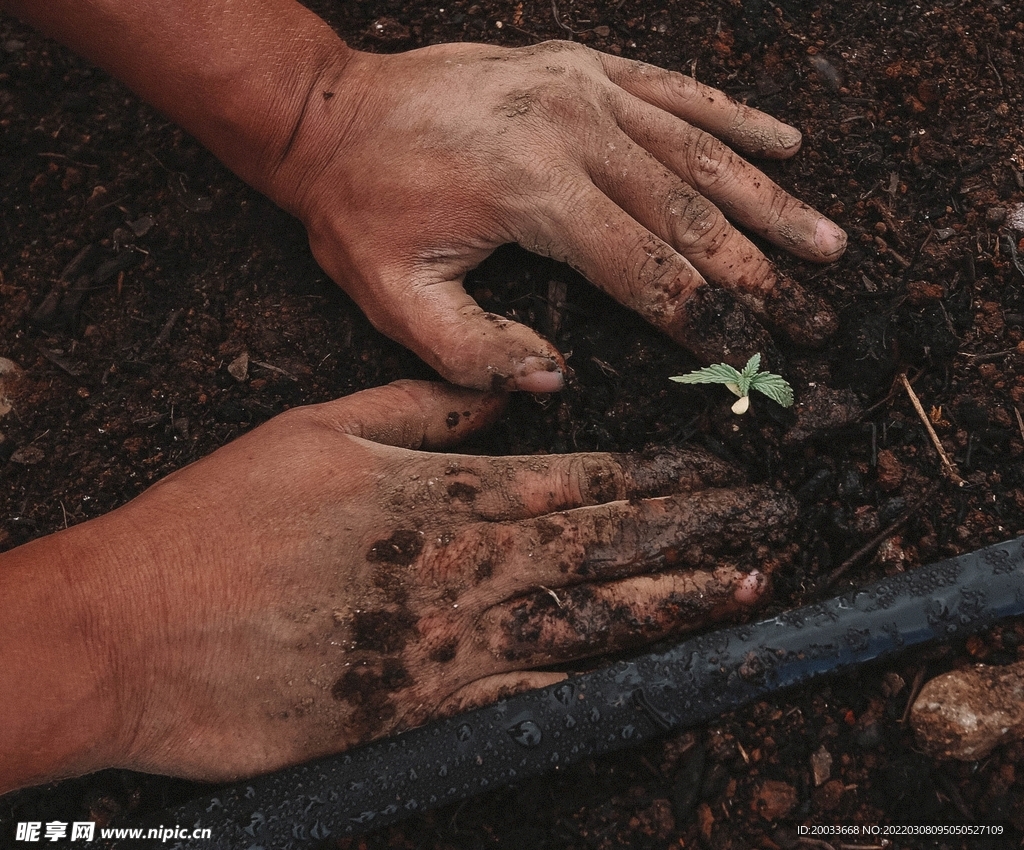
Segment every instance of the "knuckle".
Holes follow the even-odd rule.
[[[735,155],[723,144],[708,133],[699,132],[691,145],[686,149],[689,167],[695,183],[700,190],[714,187],[731,178],[736,159]]]
[[[667,215],[678,236],[687,236],[692,239],[694,235],[698,236],[712,226],[718,214],[714,206],[704,197],[690,187],[678,187],[670,192],[667,199]]]
[[[768,195],[764,215],[767,222],[776,226],[781,238],[785,240],[787,244],[796,244],[800,239],[790,223],[795,209],[799,209],[799,203],[779,187],[775,186]]]
[[[618,463],[608,456],[581,454],[572,457],[562,481],[563,487],[563,494],[567,504],[601,504],[626,498],[626,483],[624,474]]]
[[[660,70],[657,80],[669,102],[682,103],[690,103],[699,93],[698,85],[694,79],[681,73],[658,69]]]
[[[634,290],[631,295],[630,305],[649,321],[659,327],[665,327],[672,323],[681,304],[685,303],[702,281],[696,271],[677,254],[671,247],[649,234],[643,240],[634,255],[639,258],[635,261],[632,283]]]
[[[592,52],[577,42],[568,41],[557,39],[551,39],[537,44],[532,47],[522,48],[524,55],[542,55],[549,56],[559,54],[579,54]]]
[[[660,67],[640,60],[630,60],[624,65],[623,79],[627,82],[634,82],[641,81],[648,86],[661,86],[670,94],[675,94],[674,90],[680,81],[686,79],[680,75],[676,74]]]
[[[278,414],[261,426],[265,433],[278,433],[295,443],[312,438],[318,433],[326,429],[335,430],[334,424],[335,420],[330,411],[330,402],[321,404],[312,404],[295,407]],[[338,430],[348,435],[361,436],[357,431],[363,431],[362,422],[356,417],[348,415],[345,420],[349,425]]]
[[[667,214],[673,236],[677,245],[689,253],[697,252],[702,257],[709,258],[715,255],[723,246],[730,234],[730,226],[717,207],[701,195],[691,190],[680,189],[670,193],[667,204]]]

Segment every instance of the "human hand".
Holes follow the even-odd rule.
[[[105,553],[96,576],[104,599],[89,606],[88,622],[97,633],[78,637],[111,669],[120,737],[98,751],[109,765],[216,781],[248,776],[336,751],[564,677],[534,668],[640,644],[711,623],[755,603],[765,591],[773,559],[764,545],[793,521],[792,499],[761,487],[739,487],[735,472],[704,453],[666,453],[652,457],[599,454],[491,458],[412,451],[419,446],[445,446],[496,415],[500,400],[442,385],[405,381],[329,403],[294,409],[162,481],[125,507],[80,527]]]
[[[470,387],[552,391],[561,387],[563,362],[558,350],[531,329],[483,311],[461,287],[466,273],[502,244],[511,242],[566,263],[705,361],[727,361],[738,367],[757,351],[773,362],[774,345],[760,323],[803,344],[819,344],[835,329],[832,311],[781,273],[732,223],[745,227],[804,259],[825,263],[841,255],[847,238],[832,222],[791,196],[731,150],[772,158],[791,157],[801,146],[800,132],[687,77],[561,41],[519,49],[449,43],[389,56],[346,51],[341,69],[328,67],[313,86],[270,194],[306,222],[314,254],[327,273],[351,295],[379,329],[416,352],[448,380]]]

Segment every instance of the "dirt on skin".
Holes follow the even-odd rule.
[[[508,247],[474,273],[466,286],[485,309],[539,328],[568,355],[570,386],[551,398],[521,397],[473,451],[529,453],[698,445],[742,468],[750,479],[793,493],[801,510],[788,564],[775,574],[775,611],[834,594],[879,577],[1024,533],[1024,224],[1024,10],[1013,0],[842,3],[748,0],[576,2],[354,0],[312,3],[355,48],[390,52],[453,39],[519,46],[557,37],[683,71],[800,127],[804,150],[791,162],[762,164],[773,179],[847,228],[850,249],[834,266],[815,268],[768,249],[781,270],[833,305],[839,330],[820,352],[780,347],[798,407],[787,412],[758,397],[745,417],[730,414],[728,392],[667,381],[697,365],[674,344],[600,294],[568,268]],[[224,170],[209,154],[104,74],[6,17],[0,20],[0,353],[26,372],[0,421],[0,546],[9,547],[111,510],[166,475],[288,407],[431,372],[412,355],[380,336],[312,261],[299,226]],[[1024,832],[1023,743],[1007,744],[977,763],[934,760],[918,751],[906,721],[907,706],[925,678],[980,661],[1000,666],[1024,658],[1024,623],[1009,622],[984,634],[778,696],[697,729],[404,822],[340,847],[826,848],[798,836],[802,825],[987,824],[1003,828],[998,838],[902,838],[890,847],[1017,847]],[[7,846],[17,820],[98,820],[169,805],[201,790],[188,783],[112,771],[4,797],[0,809],[0,845]],[[897,375],[905,370],[966,487],[950,483]],[[859,834],[827,846],[881,846]]]

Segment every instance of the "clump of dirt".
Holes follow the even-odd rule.
[[[818,351],[781,346],[799,404],[818,399],[819,418],[795,437],[800,417],[759,399],[745,417],[734,417],[722,388],[683,387],[667,380],[697,366],[680,348],[596,291],[566,267],[507,247],[472,275],[466,286],[486,310],[539,327],[566,353],[571,375],[567,390],[550,398],[515,397],[506,418],[471,447],[478,452],[528,453],[698,445],[742,468],[750,478],[796,494],[802,517],[788,545],[799,555],[775,576],[775,608],[791,607],[900,570],[1024,534],[1024,241],[1012,215],[1024,200],[1024,12],[1009,0],[940,3],[720,0],[591,2],[362,0],[343,4],[311,2],[355,47],[390,52],[442,41],[481,40],[512,46],[558,37],[683,71],[802,128],[805,148],[793,161],[763,166],[784,187],[840,222],[850,232],[850,249],[836,265],[814,269],[768,248],[783,271],[834,306],[839,326],[833,341]],[[163,476],[285,409],[401,378],[432,376],[415,357],[378,334],[311,260],[301,229],[112,79],[6,17],[0,19],[0,351],[26,372],[0,421],[0,546],[9,547],[112,510]],[[1023,744],[1009,744],[978,763],[936,762],[917,752],[904,718],[923,679],[979,660],[1000,665],[1024,658],[1024,623],[1008,623],[979,636],[776,697],[695,730],[404,822],[341,847],[805,847],[798,826],[923,823],[1000,825],[997,838],[943,838],[943,847],[1015,847],[1024,831]],[[196,792],[191,784],[115,771],[8,796],[0,815],[4,843],[18,820],[98,820],[164,806]],[[942,477],[936,452],[896,376],[906,372],[939,438],[969,486],[957,489]],[[906,836],[899,847],[935,846],[931,840]],[[832,422],[826,414],[838,403],[849,411]]]

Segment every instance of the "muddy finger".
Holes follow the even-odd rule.
[[[846,247],[846,234],[829,219],[796,198],[712,135],[677,120],[634,99],[627,99],[619,107],[619,122],[627,135],[702,195],[712,200],[728,217],[797,256],[818,263],[830,262],[838,258]]]
[[[535,517],[562,510],[617,501],[696,492],[705,488],[738,485],[744,481],[741,471],[704,450],[689,447],[642,454],[582,453],[563,455],[484,458],[476,456],[429,457],[413,465],[406,456],[397,462],[392,480],[406,488],[405,500],[411,506],[431,503],[472,519],[506,521]]]
[[[602,152],[602,166],[594,168],[594,182],[612,199],[652,232],[656,233],[690,261],[705,279],[724,288],[742,305],[801,344],[821,344],[835,329],[835,315],[823,301],[808,295],[791,280],[779,274],[774,264],[743,234],[732,225],[718,205],[724,200],[726,214],[799,255],[821,261],[826,258],[814,246],[815,222],[825,220],[807,206],[801,204],[709,135],[665,116],[677,126],[675,148],[667,153],[651,141],[670,131],[650,128],[651,122],[634,117],[632,134],[641,137],[642,146],[625,135],[613,149]]]
[[[587,584],[560,590],[540,591],[489,609],[477,624],[480,642],[493,657],[512,665],[536,666],[557,663],[640,646],[664,638],[698,630],[728,618],[758,603],[768,590],[768,580],[759,572],[744,573],[729,566],[711,570],[673,571],[651,576],[640,576],[600,585]]]
[[[613,503],[558,512],[534,519],[471,526],[443,550],[433,552],[434,567],[447,575],[462,574],[473,588],[471,598],[482,607],[545,587],[553,589],[681,567],[706,568],[716,566],[725,552],[748,550],[753,541],[774,540],[790,526],[797,512],[792,498],[762,486],[731,489],[713,489],[692,494]]]
[[[636,97],[672,115],[685,120],[717,136],[744,153],[778,159],[793,156],[801,147],[802,137],[797,129],[765,113],[742,104],[720,91],[700,83],[690,77],[639,61],[624,59],[604,54],[598,54],[606,73],[611,81]]]
[[[725,361],[739,368],[755,353],[761,352],[764,363],[777,370],[783,360],[771,337],[752,311],[719,287],[710,284],[687,258],[595,186],[572,207],[553,207],[550,212],[561,232],[557,244],[521,237],[522,246],[567,262],[600,288],[706,362]]]

